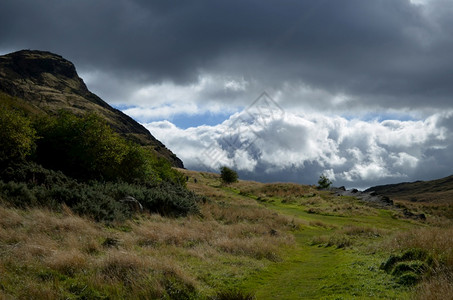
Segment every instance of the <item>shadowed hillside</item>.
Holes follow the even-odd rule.
[[[410,183],[404,183],[385,185],[377,186],[369,188],[365,192],[374,191],[379,194],[384,195],[396,200],[404,200],[414,202],[453,203],[453,175],[445,178],[429,181],[418,181]]]
[[[113,129],[125,137],[144,146],[148,146],[162,156],[166,158],[176,167],[183,167],[182,161],[159,141],[151,135],[149,131],[131,118],[120,111],[113,108],[99,97],[89,91],[83,81],[78,75],[74,65],[60,56],[49,52],[24,50],[0,56],[0,92],[24,100],[21,106],[33,113],[54,114],[61,110],[67,110],[79,115],[89,112],[94,112],[102,116]]]

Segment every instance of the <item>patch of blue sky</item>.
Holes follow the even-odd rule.
[[[121,104],[117,105],[115,104],[111,104],[112,107],[121,111],[123,111],[127,109],[134,108],[137,106],[135,105],[129,105]]]
[[[207,113],[192,115],[184,114],[180,114],[174,115],[166,120],[172,123],[179,128],[186,129],[190,127],[196,127],[204,125],[213,126],[217,125],[222,123],[230,117],[230,113],[219,113],[205,112]]]
[[[367,122],[377,121],[378,122],[382,122],[387,120],[410,121],[415,121],[420,120],[413,115],[404,113],[390,112],[384,112],[380,113],[374,112],[369,112],[371,113],[367,113],[359,115],[342,115],[342,117],[350,121],[351,120],[359,120]]]

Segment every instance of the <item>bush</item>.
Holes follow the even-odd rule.
[[[318,189],[328,189],[332,185],[332,181],[323,174],[320,177],[319,181],[318,179]]]
[[[233,183],[238,181],[238,174],[233,170],[225,166],[224,166],[220,168],[221,174],[221,178],[223,183],[228,184]]]
[[[0,166],[0,194],[2,201],[16,207],[44,206],[58,211],[63,203],[79,214],[89,216],[98,221],[109,222],[129,218],[134,212],[132,207],[120,201],[127,196],[131,196],[141,203],[145,210],[170,216],[179,216],[198,211],[197,203],[201,198],[185,188],[185,178],[181,173],[171,167],[170,163],[147,149],[124,139],[116,133],[99,117],[93,114],[80,117],[63,111],[57,117],[42,117],[34,122],[36,133],[28,119],[16,111],[2,108],[0,112],[1,136],[7,142],[0,144],[1,157]],[[37,131],[40,136],[34,158],[35,162],[25,160],[25,156],[32,152]]]
[[[36,198],[33,192],[28,188],[26,184],[22,183],[18,183],[12,182],[5,183],[2,181],[0,181],[0,196],[10,204],[16,207],[24,208],[24,207],[36,204]]]
[[[20,161],[24,160],[26,156],[30,155],[35,148],[36,132],[32,127],[31,122],[19,111],[0,103],[0,163],[3,162],[12,160],[16,161]]]
[[[25,183],[29,185],[43,185],[47,187],[54,185],[61,185],[66,183],[71,180],[61,172],[52,170],[46,169],[40,165],[32,162],[23,162],[19,163],[15,162],[10,162],[2,169],[0,169],[0,180],[7,182],[12,181]]]
[[[38,141],[37,158],[38,162],[48,168],[60,170],[66,174],[73,177],[87,180],[92,179],[98,179],[111,180],[115,178],[119,171],[120,164],[127,153],[127,146],[124,140],[109,127],[101,118],[96,115],[92,114],[81,117],[76,116],[68,112],[61,112],[57,117],[53,118],[46,117],[40,120],[36,124],[39,134],[43,137]]]
[[[38,132],[42,137],[38,142],[36,160],[45,167],[56,170],[60,170],[67,175],[78,179],[85,180],[140,182],[155,181],[153,182],[170,181],[176,183],[184,183],[182,174],[172,168],[170,163],[163,158],[159,158],[151,151],[124,139],[110,128],[102,118],[94,114],[90,114],[83,116],[76,116],[68,112],[62,111],[55,117],[44,117],[35,123]]]
[[[120,201],[128,196],[134,197],[143,207],[146,211],[168,216],[182,216],[199,211],[197,203],[203,199],[183,186],[166,181],[144,184],[120,182],[100,182],[96,181],[86,182],[79,182],[66,176],[62,173],[44,169],[38,165],[30,163],[7,168],[0,178],[0,196],[5,203],[21,208],[37,206],[47,207],[54,210],[60,210],[63,203],[79,214],[88,216],[97,221],[109,222],[116,221],[121,221],[131,217],[135,211],[128,205]],[[5,178],[9,180],[6,184]]]

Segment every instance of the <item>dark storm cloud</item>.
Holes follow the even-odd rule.
[[[257,90],[263,89],[280,90],[284,83],[295,86],[302,84],[334,94],[342,93],[351,97],[346,106],[363,106],[372,105],[383,108],[451,107],[453,68],[453,22],[451,16],[453,10],[451,1],[433,0],[426,5],[415,5],[407,0],[280,1],[254,1],[250,0],[173,2],[165,1],[90,1],[44,1],[4,0],[0,5],[0,49],[38,48],[56,52],[73,61],[83,70],[98,70],[145,83],[170,80],[180,85],[198,81],[200,74],[220,74],[241,76],[254,82]],[[287,97],[287,105],[300,100]]]

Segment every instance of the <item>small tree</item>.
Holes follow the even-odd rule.
[[[221,174],[221,178],[223,182],[223,183],[228,184],[239,181],[238,180],[238,173],[233,170],[225,166],[224,166],[220,168]]]
[[[327,189],[331,186],[332,182],[328,177],[323,174],[320,177],[319,181],[318,179],[318,189]]]
[[[5,105],[0,105],[0,160],[8,161],[11,160],[23,160],[32,153],[36,146],[35,142],[37,138],[35,130],[31,126],[31,121],[19,111],[13,108],[8,107]]]

